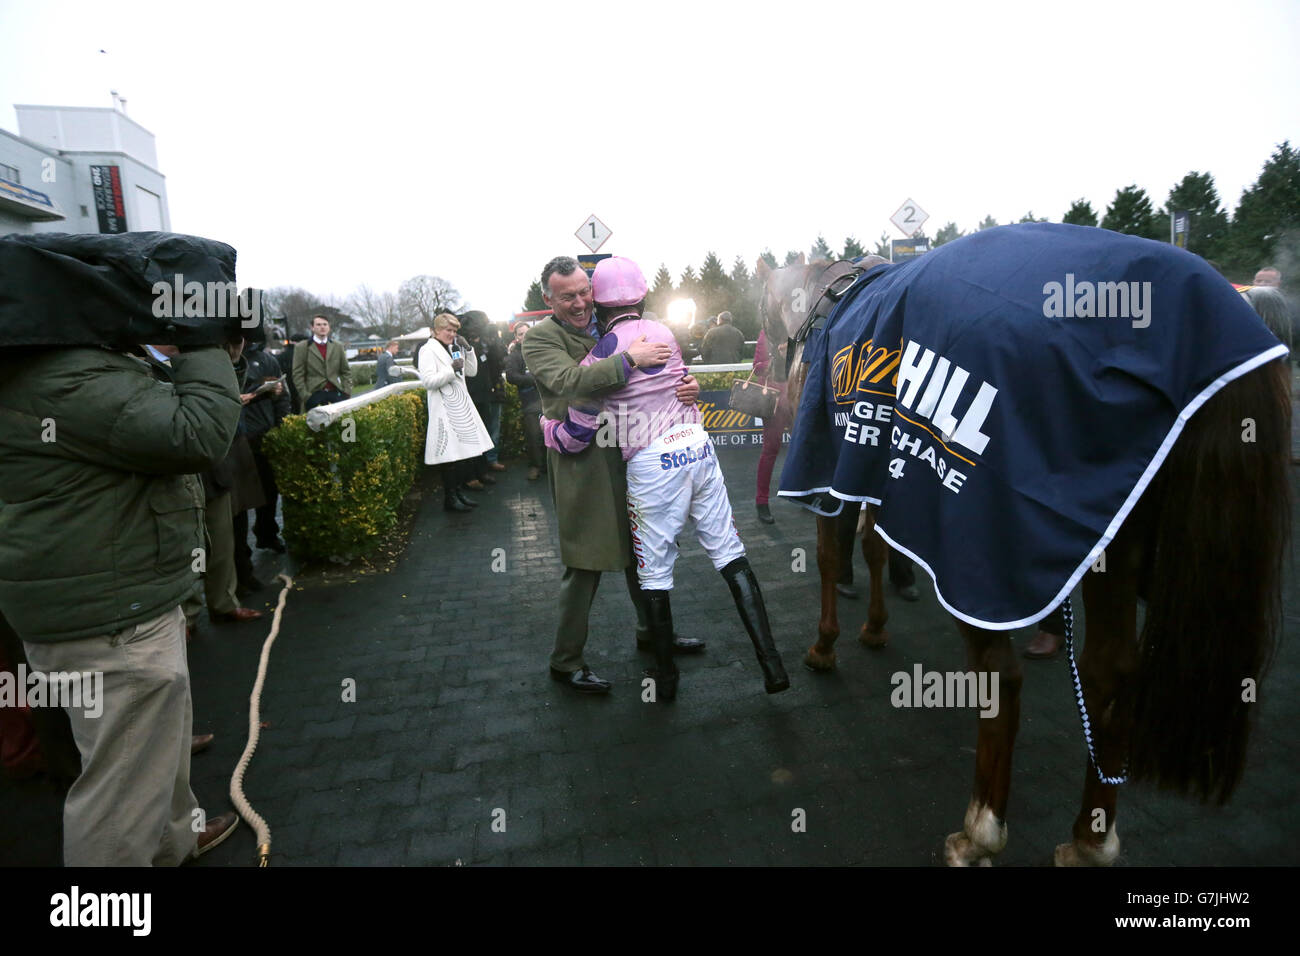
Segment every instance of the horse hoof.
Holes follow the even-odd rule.
[[[1095,846],[1085,843],[1081,844],[1076,841],[1059,845],[1055,848],[1054,865],[1058,867],[1099,867],[1112,865],[1119,854],[1119,842],[1116,830],[1112,828],[1101,845]]]
[[[859,636],[859,642],[863,645],[870,648],[877,649],[884,648],[888,644],[890,637],[888,632],[883,629],[877,632],[871,632],[864,623]]]
[[[837,657],[833,649],[825,653],[819,652],[816,646],[810,647],[803,660],[805,666],[813,672],[822,673],[834,670],[837,665]]]
[[[959,831],[948,836],[945,841],[945,862],[950,867],[968,867],[972,866],[991,867],[992,863],[991,857],[982,850],[975,846],[964,831]]]

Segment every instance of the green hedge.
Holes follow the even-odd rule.
[[[283,503],[285,541],[295,557],[302,559],[346,561],[370,552],[396,523],[399,505],[411,487],[422,464],[427,430],[427,399],[424,390],[401,393],[355,411],[317,433],[307,429],[305,415],[289,416],[265,437],[262,448],[272,464]]]

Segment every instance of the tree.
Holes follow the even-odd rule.
[[[733,322],[745,335],[747,340],[757,338],[758,324],[758,314],[756,298],[754,291],[754,280],[742,258],[737,255],[730,275],[732,294],[731,303],[726,307],[733,313]]]
[[[844,250],[842,258],[846,260],[851,260],[867,255],[866,250],[854,237],[850,236],[846,238],[844,245]]]
[[[284,287],[277,287],[263,292],[263,303],[268,313],[283,317],[285,324],[286,334],[310,333],[310,324],[314,313],[322,309],[325,305],[324,301],[314,294],[300,288]]]
[[[875,255],[888,259],[892,259],[892,248],[888,231],[883,231],[873,251]]]
[[[1030,223],[1047,222],[1048,218],[1035,218],[1031,210],[1022,216],[1018,221],[1018,223]]]
[[[778,267],[776,259],[770,248],[766,248],[759,257],[767,263],[770,268],[774,270]]]
[[[422,326],[432,326],[434,317],[443,312],[456,312],[464,307],[459,292],[446,280],[438,276],[422,275],[403,281],[398,290],[399,306],[405,321],[415,322]]]
[[[1167,228],[1162,228],[1161,219],[1153,209],[1150,200],[1145,191],[1134,184],[1120,189],[1105,214],[1100,227],[1121,233],[1151,239],[1167,238]]]
[[[998,227],[999,223],[991,215],[987,215],[978,226],[977,230],[981,231],[986,229]]]
[[[1166,209],[1171,213],[1178,212],[1190,212],[1190,221],[1187,248],[1205,258],[1218,259],[1222,254],[1228,237],[1229,225],[1228,216],[1222,207],[1211,173],[1189,172],[1169,193]]]
[[[366,334],[375,334],[385,339],[394,337],[412,329],[404,326],[397,296],[391,292],[376,292],[367,285],[363,284],[349,297],[348,307],[357,317]]]
[[[947,222],[937,233],[934,239],[932,246],[937,247],[954,240],[963,236],[964,232],[959,231],[954,222]]]
[[[1098,225],[1098,218],[1089,201],[1081,198],[1074,201],[1061,220],[1065,224],[1070,224],[1095,227]]]
[[[699,280],[692,266],[688,265],[683,272],[678,284],[678,295],[695,299],[699,291]]]
[[[699,295],[697,299],[697,305],[701,313],[714,315],[726,309],[733,298],[730,280],[716,254],[709,252],[701,268],[699,282]]]
[[[1294,240],[1293,234],[1300,231],[1300,150],[1291,149],[1288,140],[1281,144],[1264,165],[1258,179],[1243,194],[1237,207],[1229,233],[1227,258],[1231,266],[1245,275],[1252,275],[1259,267],[1271,263],[1278,256],[1284,236]]]
[[[798,263],[803,253],[793,250],[787,252],[783,265],[787,266]]]
[[[525,300],[522,311],[539,311],[547,308],[544,300],[539,278],[535,279],[530,285]]]
[[[809,261],[824,260],[832,260],[835,258],[831,250],[824,237],[820,233],[810,250]]]

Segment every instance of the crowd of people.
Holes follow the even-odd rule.
[[[0,408],[15,422],[58,422],[57,443],[36,426],[0,430],[0,495],[6,530],[0,548],[0,666],[104,675],[102,715],[66,708],[75,754],[48,752],[71,782],[64,808],[64,860],[69,865],[174,865],[206,852],[230,835],[239,822],[232,812],[192,828],[198,804],[189,786],[190,757],[212,741],[194,733],[186,648],[204,605],[214,623],[254,621],[263,615],[240,600],[266,586],[253,575],[249,525],[257,547],[282,553],[274,471],[262,450],[265,439],[289,415],[352,396],[352,370],[326,316],[320,315],[278,355],[237,335],[220,347],[59,348],[17,358],[0,354]],[[482,312],[438,315],[415,363],[430,406],[425,462],[440,469],[447,511],[470,512],[477,503],[471,495],[496,482],[506,381],[518,390],[530,482],[547,477],[559,534],[558,605],[549,676],[577,694],[607,694],[613,687],[585,661],[590,611],[602,573],[621,573],[637,618],[635,646],[654,655],[650,676],[659,701],[675,699],[680,678],[673,655],[705,653],[705,641],[676,633],[670,608],[678,537],[692,521],[705,552],[726,581],[770,694],[789,688],[759,586],[734,523],[724,478],[695,404],[700,390],[671,331],[645,312],[646,281],[635,263],[616,257],[602,261],[590,279],[575,259],[561,255],[546,264],[540,280],[550,317],[513,325],[507,345]],[[1276,269],[1264,268],[1242,292],[1280,340],[1293,345],[1294,317]],[[769,501],[772,474],[792,412],[784,394],[765,428],[754,497],[760,521],[773,523]],[[703,358],[712,365],[739,362],[743,338],[725,312],[703,337]],[[784,345],[760,336],[753,366],[760,380],[784,390]],[[1058,611],[1043,621],[1025,653],[1038,659],[1056,656],[1064,628]],[[401,380],[394,363],[400,343],[390,340],[378,357],[377,387]],[[911,567],[891,564],[891,578],[905,598],[916,599]],[[621,444],[597,441],[601,413],[613,416]],[[15,711],[2,708],[6,748],[13,742]],[[75,528],[77,533],[51,536],[50,528]]]

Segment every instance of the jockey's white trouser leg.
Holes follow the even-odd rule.
[[[675,429],[629,459],[627,470],[628,504],[633,543],[641,586],[645,590],[671,590],[673,583],[673,568],[678,552],[676,540],[690,518],[696,525],[697,537],[717,570],[746,553],[735,526],[722,472],[712,445],[701,426],[686,426],[691,431],[675,444],[666,444],[666,439],[682,435],[682,429]]]

